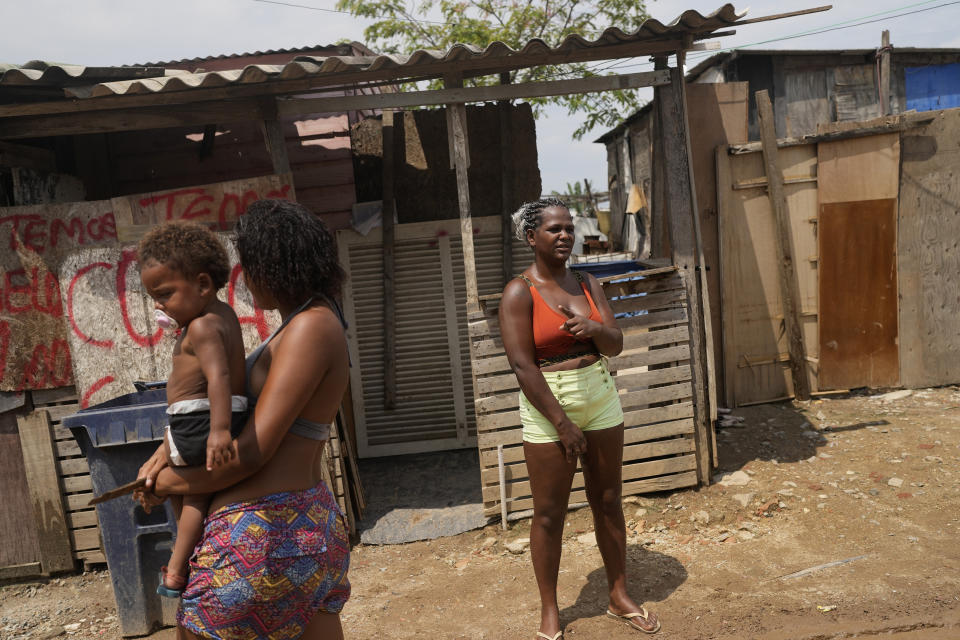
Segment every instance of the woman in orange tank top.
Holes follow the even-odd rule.
[[[569,270],[566,265],[574,244],[574,225],[568,207],[558,199],[548,198],[523,205],[513,216],[517,234],[534,251],[534,263],[505,287],[499,313],[502,339],[509,362],[519,381],[525,458],[534,505],[531,527],[531,554],[541,601],[541,618],[537,639],[558,640],[562,637],[556,591],[562,545],[563,527],[578,457],[582,464],[588,501],[593,513],[597,541],[608,579],[609,597],[608,614],[646,633],[654,633],[661,628],[657,616],[632,601],[626,591],[626,533],[621,501],[621,476],[624,424],[617,390],[601,356],[619,355],[624,340],[599,282],[594,277]]]

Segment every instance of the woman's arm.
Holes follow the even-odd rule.
[[[253,415],[240,435],[233,443],[234,455],[229,462],[211,471],[198,467],[168,467],[159,472],[155,484],[154,492],[158,495],[204,493],[216,492],[233,485],[257,472],[273,456],[294,420],[300,415],[331,367],[332,361],[329,345],[343,329],[332,313],[302,313],[285,328],[283,338],[273,349],[269,371]]]
[[[618,355],[622,351],[623,345],[623,337],[599,281],[592,274],[587,274],[591,295],[601,316],[601,321],[597,322],[589,318],[575,313],[563,305],[558,305],[559,310],[569,318],[561,327],[575,337],[582,340],[589,338],[593,341],[597,349],[602,355],[610,357]]]
[[[553,424],[559,436],[567,457],[571,461],[586,451],[586,441],[581,430],[572,423],[549,387],[536,361],[532,327],[533,301],[528,289],[521,280],[513,280],[505,287],[499,311],[501,336],[509,363],[525,396],[537,410]]]
[[[590,291],[602,319],[602,328],[593,338],[594,342],[601,354],[611,357],[621,354],[623,348],[623,334],[616,321],[614,314],[601,284],[592,274],[587,273]]]

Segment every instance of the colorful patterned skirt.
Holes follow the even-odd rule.
[[[208,515],[203,536],[191,560],[189,582],[183,595],[177,619],[181,627],[204,637],[226,640],[266,639],[273,640],[299,638],[314,615],[320,611],[338,614],[351,594],[347,574],[349,559],[349,539],[343,518],[333,496],[323,482],[311,489],[273,494],[252,501],[229,504]]]

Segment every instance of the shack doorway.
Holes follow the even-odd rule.
[[[384,284],[382,234],[378,227],[365,236],[353,230],[339,230],[337,238],[341,263],[350,275],[344,287],[344,313],[349,324],[348,338],[351,360],[351,390],[358,454],[360,458],[391,456],[477,447],[467,320],[464,266],[459,219],[395,225],[393,286],[396,303],[396,326],[394,352],[396,372],[394,408],[386,407],[384,322],[383,317]],[[475,257],[479,294],[499,294],[503,286],[501,221],[497,216],[473,218]],[[530,254],[515,240],[514,273],[522,271]]]
[[[900,155],[899,133],[822,143],[818,144],[819,194],[819,293],[820,389],[845,389],[865,386],[875,388],[899,385],[898,299],[896,246]]]

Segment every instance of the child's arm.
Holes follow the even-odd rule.
[[[202,316],[192,322],[189,328],[189,335],[193,348],[207,383],[207,393],[210,404],[210,431],[207,442],[207,453],[206,468],[210,470],[225,464],[233,457],[232,438],[230,431],[231,419],[231,385],[228,359],[223,336],[214,317]]]

